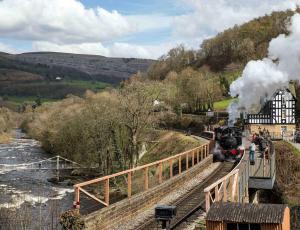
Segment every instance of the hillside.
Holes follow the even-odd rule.
[[[214,37],[204,40],[200,46],[200,50],[186,50],[183,46],[179,46],[169,51],[166,55],[162,57],[160,61],[155,63],[149,71],[149,78],[164,80],[170,72],[174,71],[178,73],[187,67],[191,67],[195,69],[208,69],[215,73],[224,75],[231,81],[233,80],[232,76],[241,71],[246,63],[250,60],[254,60],[261,59],[267,56],[267,51],[269,42],[280,34],[288,34],[287,25],[288,27],[290,17],[296,12],[300,12],[300,7],[295,11],[287,10],[289,11],[273,12],[272,14],[257,18],[241,25],[237,25],[218,34]]]
[[[27,65],[37,66],[45,71],[43,74],[50,79],[57,76],[68,79],[89,80],[96,80],[111,83],[117,83],[124,79],[125,79],[139,71],[146,71],[153,61],[151,60],[131,58],[108,58],[103,56],[89,55],[74,54],[51,52],[40,52],[38,53],[26,53],[10,56],[11,60]],[[36,70],[30,70],[30,72],[34,72]]]
[[[106,87],[110,84],[117,84],[121,81],[140,71],[145,72],[153,62],[153,60],[138,59],[132,58],[109,58],[101,56],[50,52],[26,53],[16,55],[0,52],[0,96],[4,97],[35,97],[39,96],[43,98],[61,99],[69,94],[82,95],[88,89],[98,91]]]

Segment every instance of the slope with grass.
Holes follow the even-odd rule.
[[[111,85],[116,85],[123,80],[140,71],[145,72],[153,62],[153,60],[131,58],[111,58],[94,55],[84,55],[63,53],[49,52],[26,53],[14,55],[0,52],[0,97],[16,97],[20,98],[25,97],[23,101],[26,101],[28,97],[40,97],[46,99],[61,99],[70,94],[81,96],[89,89],[98,92]]]
[[[219,101],[215,102],[213,106],[214,106],[214,110],[219,111],[226,111],[227,107],[235,100],[232,98],[228,98],[230,99],[226,99]]]
[[[292,206],[300,205],[300,151],[291,144],[285,141],[275,142],[276,156],[276,181],[280,192],[282,193],[284,202]]]
[[[151,136],[151,141],[148,142],[147,152],[143,155],[140,161],[140,164],[145,164],[149,163],[166,158],[196,147],[207,142],[205,139],[197,139],[192,136],[188,136],[182,133],[174,131],[160,130],[155,130],[149,137]]]

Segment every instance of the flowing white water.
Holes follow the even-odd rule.
[[[6,167],[10,165],[21,164],[34,162],[46,159],[53,156],[46,153],[42,150],[39,142],[31,139],[24,139],[22,133],[17,129],[17,138],[12,141],[12,143],[0,145],[0,166],[0,208],[8,208],[12,210],[20,210],[25,206],[30,209],[34,216],[33,219],[38,218],[43,226],[50,226],[50,222],[53,215],[50,215],[54,205],[56,214],[59,215],[59,213],[68,209],[72,206],[73,194],[73,190],[72,186],[62,185],[54,185],[46,180],[56,175],[54,170],[25,170],[26,167],[18,167],[17,169]]]

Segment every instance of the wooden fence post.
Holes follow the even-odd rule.
[[[159,181],[159,184],[163,183],[162,182],[162,175],[163,167],[162,162],[160,162],[158,168],[159,166],[159,179],[158,177]]]
[[[192,154],[192,166],[194,166],[195,154],[194,153],[195,151],[193,149]]]
[[[218,184],[215,188],[215,202],[218,201],[219,201],[220,197],[219,195]]]
[[[182,171],[181,164],[181,156],[179,156],[179,173],[180,175]]]
[[[210,201],[209,192],[206,192],[205,196],[206,204],[206,211],[207,213],[210,208]]]
[[[189,154],[187,152],[186,157],[186,170],[188,170],[189,166]]]
[[[173,160],[172,158],[169,162],[169,164],[170,170],[169,168],[170,172],[170,178],[174,177],[173,176]]]
[[[207,157],[209,155],[210,151],[210,144],[207,144]]]
[[[228,187],[229,192],[228,190],[229,198],[228,196],[229,201],[231,201],[232,203],[233,199],[232,193],[233,195],[232,190],[233,192],[233,178],[231,175],[229,178],[229,187],[228,185],[229,189]]]
[[[106,203],[108,207],[109,205],[109,179],[106,179],[105,181],[104,196],[105,203]]]
[[[75,198],[74,207],[77,208],[78,208],[80,203],[80,187],[75,187],[75,196],[74,200]]]
[[[130,171],[127,175],[128,186],[127,191],[128,198],[130,198],[132,194],[132,174]]]
[[[223,201],[226,202],[227,200],[227,184],[226,186],[227,182],[227,180],[226,178],[223,182]]]
[[[146,167],[144,171],[144,190],[147,190],[149,188],[148,179],[148,167]]]

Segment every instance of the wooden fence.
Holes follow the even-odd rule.
[[[105,206],[110,206],[110,180],[114,179],[117,177],[126,177],[127,186],[126,190],[128,199],[132,196],[132,190],[133,188],[132,177],[134,173],[141,172],[143,176],[143,192],[149,188],[149,168],[156,167],[156,174],[158,177],[158,184],[160,184],[165,180],[172,178],[174,175],[174,165],[178,166],[176,173],[177,175],[182,173],[183,169],[187,170],[200,162],[208,156],[209,152],[209,143],[208,143],[192,149],[164,159],[148,164],[140,166],[120,172],[91,180],[74,185],[75,195],[75,199],[74,204],[75,208],[80,208],[80,197],[81,193],[82,193]],[[97,183],[103,183],[104,189],[104,195],[102,200],[83,188]],[[168,171],[168,178],[163,178],[163,172]]]
[[[248,202],[249,196],[248,192],[248,188],[249,178],[272,179],[275,175],[276,171],[275,164],[275,150],[272,142],[270,140],[269,147],[267,152],[262,153],[262,158],[255,158],[255,164],[251,166],[249,159],[249,155],[246,151],[245,153],[237,166],[228,174],[211,185],[204,189],[205,194],[206,198],[206,211],[208,211],[212,203],[219,201],[242,202]],[[259,154],[258,152],[255,154]]]
[[[257,178],[273,178],[273,177],[275,174],[275,163],[276,159],[275,150],[272,142],[269,142],[269,146],[268,151],[259,153],[256,154],[262,155],[258,158],[258,156],[255,160],[255,164],[253,165],[249,164],[250,177]]]
[[[269,135],[270,139],[273,140],[279,140],[294,141],[295,135],[293,132],[270,132]]]
[[[249,170],[248,163],[249,165],[248,159],[249,155],[245,152],[242,158],[237,166],[228,174],[204,189],[206,202],[206,211],[208,211],[212,203],[219,201],[228,202],[226,201],[235,202],[244,202],[248,196],[248,186]]]
[[[212,203],[220,201],[227,202],[227,201],[234,202],[238,202],[239,197],[238,196],[238,177],[239,169],[236,169],[231,172],[222,178],[212,184],[204,189],[205,195],[206,207],[206,211],[208,211],[209,210]]]

